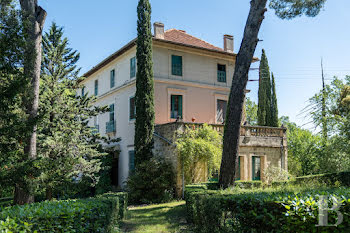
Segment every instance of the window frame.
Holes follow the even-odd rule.
[[[222,64],[218,63],[217,66],[217,82],[222,83],[226,83],[227,81],[227,66],[226,64]],[[224,71],[219,69],[220,65],[222,67],[224,67]],[[223,78],[222,76],[223,74]],[[221,73],[222,72],[224,73]]]
[[[136,68],[136,62],[137,64],[136,60],[136,56],[135,56],[131,58],[130,61],[130,79],[135,78],[136,76],[136,71],[137,73]]]
[[[94,82],[94,92],[95,96],[98,96],[98,93],[99,83],[97,78]]]
[[[116,74],[115,69],[112,69],[110,72],[110,88],[114,88],[115,86],[115,72]]]
[[[171,57],[171,74],[172,76],[176,76],[183,77],[183,56],[181,55],[172,54]],[[180,61],[181,61],[180,64],[174,64],[175,60],[174,58],[181,58]],[[181,70],[179,67],[174,67],[177,65],[181,66]]]
[[[179,115],[180,117],[181,115],[180,120],[184,119],[183,118],[183,95],[175,94],[171,94],[170,97],[170,118],[173,119],[178,119]],[[173,104],[173,96],[175,101],[175,96],[176,97],[179,98],[178,107],[179,108],[177,112],[178,112],[176,117],[172,115],[174,110],[175,113],[175,109],[173,110],[173,107],[175,108],[175,102]],[[178,113],[180,112],[181,114]]]
[[[251,158],[252,162],[251,165],[252,163],[252,171],[251,169],[252,174],[252,178],[253,182],[255,180],[261,180],[262,174],[262,168],[261,170],[262,164],[262,157],[257,155],[253,155]],[[258,158],[259,160],[259,166],[260,164],[259,172],[259,176],[255,176],[256,171],[255,170],[255,166],[256,162],[255,159]]]
[[[129,98],[128,110],[130,111],[128,111],[129,115],[129,122],[134,122],[136,119],[136,102],[135,95],[131,96]],[[134,99],[134,118],[131,118],[131,99]]]

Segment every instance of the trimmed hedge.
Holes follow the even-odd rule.
[[[186,206],[188,211],[187,221],[193,223],[195,228],[196,232],[221,233],[230,232],[348,232],[350,228],[350,190],[345,188],[302,191],[296,194],[292,190],[288,191],[258,191],[246,190],[241,192],[232,190],[232,191],[207,190],[204,188],[192,187],[187,189],[186,194]],[[342,224],[337,227],[315,227],[318,223],[318,203],[319,195],[328,195],[329,199],[329,206],[331,206],[333,196],[342,200],[342,205],[339,211],[343,214],[344,219]],[[329,224],[335,224],[337,215],[334,211],[329,211]]]
[[[318,183],[333,186],[334,186],[337,182],[339,186],[345,186],[349,187],[350,185],[350,171],[345,171],[347,172],[329,173],[314,175],[312,175],[300,177],[297,177],[294,182],[297,184],[310,183]]]
[[[126,193],[108,193],[95,198],[59,201],[49,201],[27,205],[9,207],[0,212],[0,232],[111,232],[118,224],[118,223],[125,215],[127,203],[127,197]]]

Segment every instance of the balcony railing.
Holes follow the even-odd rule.
[[[257,126],[252,126],[243,125],[241,128],[240,132],[240,136],[246,136],[267,137],[284,137],[287,129],[283,127],[279,128],[275,127]],[[203,127],[203,123],[182,122],[177,122],[175,123],[169,123],[172,124],[182,124],[192,129],[200,128]],[[212,128],[218,132],[223,133],[224,131],[224,125],[222,124],[209,124]]]
[[[106,122],[106,133],[114,133],[116,130],[116,122],[114,121],[108,121],[110,122]]]

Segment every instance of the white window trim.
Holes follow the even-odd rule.
[[[128,121],[131,125],[131,123],[135,123],[136,117],[136,113],[135,115],[135,119],[130,119],[130,99],[136,96],[135,95],[134,93],[133,95],[129,95],[128,102]],[[135,109],[136,107],[136,100],[135,102]]]
[[[217,100],[220,100],[227,101],[228,104],[228,95],[221,94],[217,93],[214,94],[215,102],[214,107],[215,107],[214,111],[215,115],[214,118],[215,124],[222,124],[222,122],[218,122],[217,119]]]
[[[186,115],[187,107],[186,109],[187,103],[186,99],[187,90],[185,89],[171,88],[167,88],[168,95],[167,106],[168,120],[169,122],[173,122],[177,120],[176,119],[172,119],[171,116],[171,95],[182,95],[182,114],[183,118],[182,121],[186,122],[187,120]]]

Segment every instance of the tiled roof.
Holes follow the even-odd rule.
[[[184,31],[175,29],[170,29],[164,32],[164,40],[165,40],[186,45],[188,45],[203,48],[212,50],[216,50],[222,52],[224,52],[224,50],[198,38],[188,34]]]

